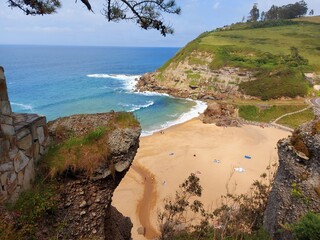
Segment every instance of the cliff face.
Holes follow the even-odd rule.
[[[294,238],[290,232],[285,230],[285,224],[295,222],[309,211],[320,212],[320,118],[310,123],[303,125],[297,130],[293,134],[291,138],[280,140],[278,143],[279,167],[276,175],[274,184],[268,200],[267,208],[265,212],[264,226],[274,239],[282,239],[289,240]]]
[[[172,64],[163,71],[156,71],[158,72],[144,74],[138,81],[137,88],[141,91],[154,91],[166,93],[177,97],[198,99],[205,100],[219,100],[228,97],[233,97],[238,96],[247,97],[240,93],[238,85],[242,82],[245,82],[255,80],[251,71],[244,71],[238,68],[232,67],[226,67],[216,70],[211,70],[209,67],[207,62],[202,59],[201,60],[205,61],[201,64],[197,63],[193,63],[187,60],[178,64],[179,65]],[[202,57],[203,53],[197,53],[196,50],[194,54],[198,54],[199,59]]]
[[[69,172],[67,171],[57,177],[60,186],[58,190],[58,206],[56,222],[64,225],[58,233],[58,236],[64,239],[118,239],[120,240],[131,239],[131,232],[132,224],[129,218],[122,216],[111,204],[113,192],[127,172],[133,160],[139,145],[139,138],[141,130],[139,125],[129,127],[111,128],[107,138],[107,149],[102,150],[108,153],[106,158],[94,169],[92,174],[89,176],[80,170]],[[74,136],[81,136],[98,127],[104,126],[108,127],[112,126],[117,113],[105,113],[107,114],[77,115],[59,119],[53,122],[49,123],[49,132],[55,142],[62,142],[66,134]]]

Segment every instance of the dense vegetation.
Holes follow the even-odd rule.
[[[281,6],[278,6],[272,5],[270,9],[266,12],[262,12],[261,17],[262,20],[266,20],[283,19],[292,19],[297,18],[303,16],[307,13],[308,9],[307,4],[306,2],[302,0],[293,4],[289,4]],[[310,13],[313,14],[313,10],[311,10]]]

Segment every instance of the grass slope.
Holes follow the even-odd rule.
[[[256,73],[257,80],[241,84],[240,89],[246,94],[260,97],[264,100],[278,98],[282,96],[293,97],[298,96],[305,96],[308,92],[309,87],[302,73],[311,71],[320,72],[320,17],[310,17],[292,21],[285,20],[251,23],[238,23],[225,30],[221,29],[204,33],[181,49],[177,54],[159,69],[160,74],[167,69],[177,67],[179,62],[188,60],[189,64],[201,65],[206,64],[201,58],[197,58],[191,55],[195,51],[209,53],[212,57],[212,61],[208,65],[212,70],[227,66],[238,67],[251,70]]]

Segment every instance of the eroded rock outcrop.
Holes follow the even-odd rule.
[[[144,74],[138,81],[137,88],[140,91],[154,91],[169,94],[176,97],[189,98],[203,100],[219,100],[227,98],[237,97],[250,98],[249,96],[246,96],[239,92],[239,83],[255,80],[252,72],[233,67],[224,67],[218,70],[211,70],[207,62],[212,60],[211,57],[203,56],[203,53],[197,52],[193,54],[200,54],[199,58],[203,63],[205,65],[199,64],[193,64],[188,60],[177,63],[179,64],[172,63],[163,71],[159,71]]]
[[[107,149],[102,149],[107,153],[107,157],[88,175],[85,171],[72,169],[71,171],[66,171],[57,177],[60,186],[58,190],[58,206],[56,222],[63,222],[65,226],[58,233],[59,237],[66,239],[99,239],[122,240],[131,239],[131,232],[132,224],[129,218],[124,217],[116,209],[111,206],[112,196],[115,189],[128,170],[133,160],[139,145],[139,138],[141,131],[140,126],[136,125],[127,127],[115,127],[114,123],[117,113],[100,113],[102,114],[82,115],[76,115],[64,118],[57,119],[56,121],[49,123],[49,128],[50,134],[56,142],[61,142],[70,135],[78,137],[88,133],[98,127],[104,126],[108,128],[107,139]]]
[[[212,102],[208,102],[208,106],[203,115],[202,120],[204,123],[208,123],[209,124],[214,123],[218,126],[236,126],[238,127],[242,126],[241,121],[238,117],[238,112],[236,108],[233,105],[224,103]]]
[[[293,239],[292,233],[286,230],[285,224],[295,222],[309,211],[320,212],[320,118],[309,123],[303,125],[297,130],[293,134],[290,138],[280,140],[278,144],[279,166],[268,202],[266,212],[265,210],[264,225],[265,229],[269,232],[273,239],[284,240],[288,240]]]

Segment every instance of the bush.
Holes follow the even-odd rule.
[[[307,156],[308,157],[310,157],[310,152],[307,146],[304,142],[299,130],[298,130],[294,132],[291,137],[290,140],[291,145],[295,148],[296,151],[301,152]]]
[[[301,72],[286,67],[273,72],[266,71],[262,71],[256,76],[257,80],[252,81],[248,82],[242,82],[239,86],[240,88],[245,94],[259,97],[263,100],[275,99],[279,98],[283,96],[292,98],[298,96],[305,96],[308,91],[308,83],[304,78]]]
[[[191,174],[179,188],[174,199],[165,199],[163,212],[158,214],[158,218],[160,225],[160,240],[171,240],[190,239],[207,240],[211,239],[222,240],[232,239],[251,240],[270,240],[269,236],[262,228],[263,214],[265,210],[274,174],[269,166],[267,169],[269,174],[265,173],[261,175],[261,179],[254,181],[248,194],[233,194],[229,192],[227,187],[228,194],[222,197],[222,202],[220,206],[212,212],[205,210],[201,202],[196,198],[201,196],[202,189],[198,178],[195,174]]]
[[[292,229],[294,236],[299,240],[319,240],[320,232],[320,213],[315,214],[315,213],[308,212],[305,216],[300,219],[296,224],[293,224]]]

